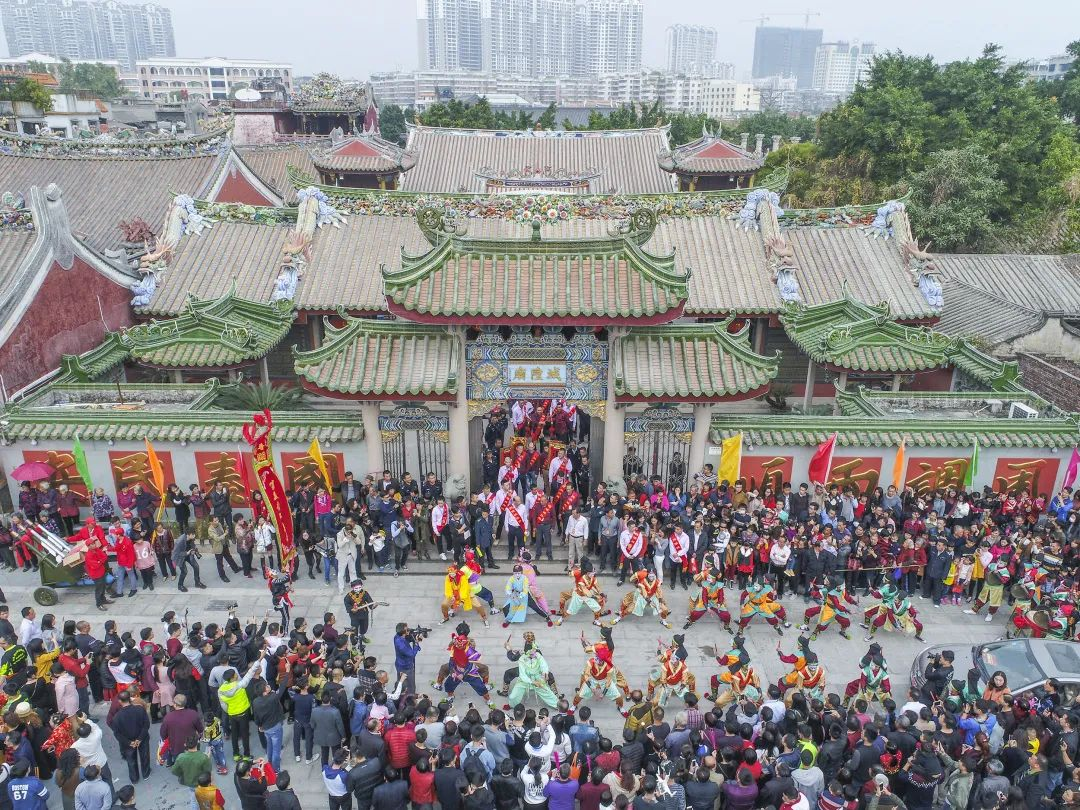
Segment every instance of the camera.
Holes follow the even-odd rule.
[[[417,642],[421,641],[425,638],[432,632],[432,628],[419,626],[417,626],[407,630],[406,635],[412,640]]]
[[[232,611],[238,608],[239,607],[238,602],[233,601],[227,605],[227,611]]]

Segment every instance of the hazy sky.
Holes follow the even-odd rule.
[[[178,55],[260,58],[292,62],[299,73],[327,70],[360,79],[375,71],[416,68],[415,0],[155,0],[172,8]],[[899,3],[834,0],[763,0],[756,8],[773,14],[769,24],[802,26],[807,8],[821,13],[811,19],[811,26],[823,28],[825,40],[856,39],[875,42],[880,50],[897,49],[948,60],[976,55],[987,41],[1001,44],[1012,59],[1061,53],[1070,38],[1080,37],[1080,0],[1043,0],[1031,4],[1004,0],[905,0]],[[752,57],[755,4],[704,0],[645,0],[645,64],[663,68],[665,61],[665,29],[676,22],[707,24],[720,30],[719,59],[735,63],[738,77],[749,72]]]

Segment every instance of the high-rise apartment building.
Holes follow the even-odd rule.
[[[119,3],[114,0],[0,0],[0,15],[9,52],[14,56],[32,52],[42,52],[61,58],[89,60],[117,60],[125,70],[133,71],[136,60],[175,56],[175,43],[170,9],[152,3],[142,4]]]
[[[819,29],[760,26],[755,30],[755,44],[752,71],[753,78],[762,78],[772,76],[795,76],[799,88],[809,88],[813,85],[816,51],[822,40],[823,31]]]
[[[710,76],[716,68],[717,32],[715,28],[696,25],[677,24],[669,27],[667,31],[667,64],[669,72],[691,76]]]
[[[478,71],[483,69],[481,10],[481,0],[417,0],[418,49],[420,68],[451,71],[464,70]]]
[[[641,67],[642,39],[642,0],[470,0],[417,0],[419,62],[421,70],[454,71],[483,71],[497,75],[540,76],[590,76],[637,72]]]
[[[858,83],[865,81],[869,73],[874,53],[874,43],[862,43],[854,41],[825,43],[817,47],[812,89],[843,95],[849,95]]]

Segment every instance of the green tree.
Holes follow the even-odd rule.
[[[1005,183],[997,177],[997,168],[992,160],[973,144],[963,148],[938,151],[930,155],[924,168],[912,176],[910,206],[913,227],[921,239],[932,240],[935,250],[956,251],[963,249],[975,249],[984,244],[993,231],[992,210],[1005,190]]]
[[[548,130],[553,130],[556,126],[556,121],[557,107],[553,101],[537,119],[537,124],[541,129]]]
[[[310,409],[305,397],[303,389],[295,386],[277,386],[260,382],[250,382],[224,387],[215,404],[219,409],[244,411],[249,413],[268,409],[272,411],[306,410]]]
[[[1080,125],[1080,40],[1075,40],[1066,47],[1066,52],[1074,58],[1071,66],[1062,79],[1052,82],[1042,82],[1048,91],[1056,93],[1058,103],[1063,114],[1075,124]]]
[[[379,112],[379,123],[381,136],[388,141],[405,146],[407,134],[405,112],[400,106],[390,104],[381,108]]]
[[[779,135],[786,141],[799,136],[804,142],[813,139],[816,134],[816,118],[808,116],[792,116],[776,111],[763,111],[724,124],[723,130],[724,136],[737,142],[742,132],[751,135],[751,145],[755,135],[760,133],[769,138],[773,135]]]
[[[102,63],[85,63],[73,64],[70,60],[64,59],[57,68],[57,76],[61,92],[87,91],[102,99],[110,99],[126,95],[127,91],[121,85],[115,69]]]
[[[22,78],[12,84],[0,89],[0,99],[15,102],[27,102],[43,112],[50,112],[53,106],[52,96],[47,88],[30,78]]]

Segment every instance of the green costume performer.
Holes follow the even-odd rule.
[[[555,708],[558,703],[558,697],[550,687],[548,681],[549,668],[545,660],[533,641],[525,640],[523,653],[518,661],[519,673],[510,690],[509,701],[510,706],[523,702],[526,697],[534,696],[550,708]]]

